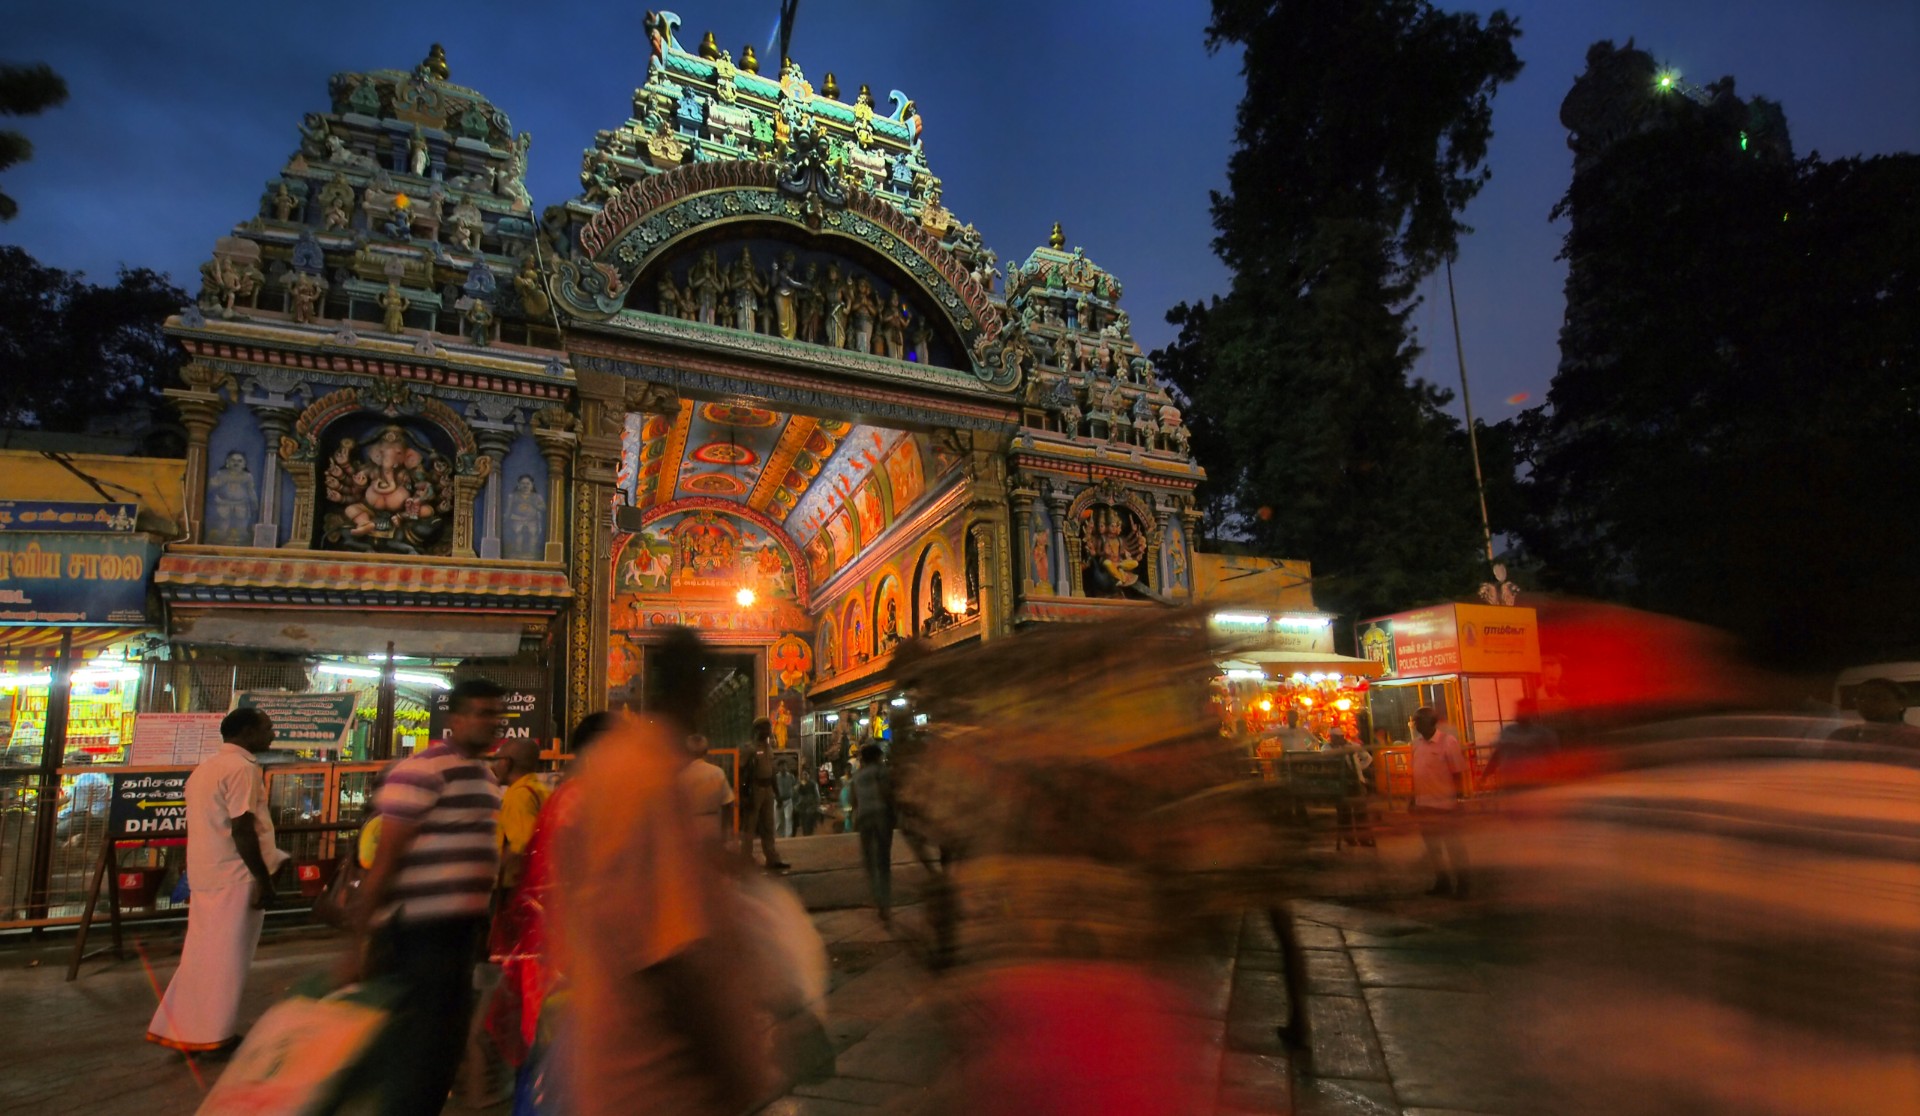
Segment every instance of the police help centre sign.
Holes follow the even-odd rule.
[[[108,832],[110,839],[167,839],[184,840],[187,835],[185,787],[190,771],[181,770],[143,773],[116,773],[112,777]]]

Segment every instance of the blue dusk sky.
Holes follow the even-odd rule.
[[[413,67],[435,40],[446,45],[453,81],[480,90],[534,138],[529,185],[538,207],[576,195],[580,153],[597,131],[621,124],[646,70],[642,3],[333,4],[36,2],[9,11],[6,61],[47,61],[67,79],[73,96],[63,108],[19,122],[38,150],[3,179],[22,211],[0,234],[45,262],[109,282],[120,264],[164,270],[191,292],[215,239],[254,213],[262,188],[296,147],[301,114],[328,108],[327,79],[335,71]],[[800,7],[791,53],[817,87],[831,70],[848,98],[864,81],[881,101],[895,88],[919,102],[929,162],[956,217],[975,223],[1002,258],[1023,259],[1059,219],[1069,240],[1121,279],[1140,341],[1150,349],[1172,337],[1162,318],[1172,304],[1221,292],[1227,274],[1211,253],[1208,190],[1222,188],[1240,87],[1239,56],[1205,52],[1206,2],[877,3],[872,0],[809,0]],[[1521,19],[1524,73],[1497,98],[1490,184],[1465,215],[1474,229],[1455,272],[1477,415],[1495,421],[1514,412],[1506,397],[1526,391],[1538,402],[1556,365],[1564,267],[1555,260],[1563,230],[1547,220],[1571,173],[1558,107],[1595,39],[1629,39],[1700,84],[1731,73],[1743,95],[1765,95],[1784,104],[1797,152],[1833,157],[1920,150],[1920,5],[1913,0],[1520,0],[1505,7]],[[736,56],[751,42],[766,63],[778,1],[686,3],[679,38],[690,50],[708,28]],[[1443,285],[1431,281],[1413,320],[1427,349],[1416,372],[1446,385],[1457,384]]]

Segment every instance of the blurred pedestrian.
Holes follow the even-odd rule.
[[[848,773],[841,779],[838,795],[842,813],[842,832],[853,832],[855,828],[855,817],[856,811],[853,801],[853,776],[858,773],[859,761],[856,757],[849,761]]]
[[[256,757],[269,748],[275,736],[271,718],[259,709],[244,706],[225,715],[221,724],[222,746],[196,766],[185,785],[188,875],[192,888],[187,932],[180,963],[148,1028],[147,1040],[184,1052],[225,1052],[239,1045],[236,1024],[244,987],[273,891],[271,875],[288,857],[276,845],[262,770]]]
[[[736,795],[725,771],[707,760],[709,746],[707,736],[692,733],[685,740],[685,764],[677,776],[685,807],[699,824],[698,834],[704,839],[711,839],[724,846],[731,828],[728,807],[736,801]]]
[[[749,953],[729,904],[730,882],[714,871],[681,792],[680,774],[687,764],[686,741],[703,706],[705,653],[696,635],[672,628],[652,650],[646,679],[649,715],[625,721],[586,756],[577,775],[578,799],[571,824],[559,832],[558,863],[563,968],[570,988],[567,1089],[570,1111],[582,1116],[621,1116],[640,1111],[692,1116],[732,1116],[762,1097],[772,1082],[763,1030],[753,1026],[755,968],[738,960]]]
[[[891,922],[891,852],[894,826],[892,789],[881,747],[870,742],[861,750],[859,767],[849,781],[863,859],[870,890],[882,921]]]
[[[430,1116],[442,1110],[460,1063],[474,1004],[474,967],[484,937],[500,859],[497,831],[501,791],[482,757],[495,746],[505,715],[503,688],[486,679],[469,679],[451,688],[447,737],[393,766],[375,798],[382,829],[372,868],[363,882],[354,916],[355,943],[345,967],[349,976],[363,972],[398,985],[397,1011],[383,1048],[386,1055],[380,1080],[380,1111],[388,1116]]]
[[[800,836],[812,836],[815,832],[821,815],[821,800],[816,778],[796,778],[795,794],[793,809],[795,826]]]
[[[513,738],[499,742],[493,773],[503,789],[499,823],[501,850],[500,887],[509,892],[520,883],[524,861],[541,813],[552,792],[550,785],[539,771],[538,744],[529,738]]]
[[[553,1093],[533,1078],[546,1000],[562,977],[553,955],[553,910],[556,899],[554,857],[559,832],[571,825],[579,784],[571,776],[586,751],[618,724],[617,714],[603,711],[587,715],[574,729],[570,741],[573,760],[568,773],[548,797],[526,848],[521,877],[494,921],[491,953],[502,968],[501,995],[496,998],[488,1029],[511,1065],[516,1067],[516,1113],[524,1097],[530,1107],[534,1096]]]
[[[744,800],[739,833],[740,851],[743,859],[751,860],[751,843],[757,835],[761,845],[765,867],[769,870],[781,870],[790,867],[778,857],[775,844],[775,766],[771,748],[772,727],[770,719],[760,718],[753,723],[748,748],[742,756],[741,778]]]
[[[794,835],[795,793],[799,780],[795,774],[791,760],[783,758],[777,764],[774,787],[779,837],[790,838]]]
[[[1425,863],[1433,870],[1435,883],[1427,894],[1465,897],[1469,892],[1467,855],[1457,827],[1460,808],[1470,789],[1470,777],[1463,747],[1451,731],[1441,726],[1436,710],[1424,706],[1414,713],[1410,764],[1412,792],[1410,811],[1419,828],[1425,847]]]
[[[1515,705],[1514,719],[1503,727],[1493,746],[1492,753],[1482,776],[1485,783],[1492,784],[1497,776],[1507,785],[1519,787],[1544,780],[1559,746],[1559,734],[1539,720],[1537,701],[1527,697]]]
[[[1906,723],[1907,701],[1900,684],[1888,678],[1873,678],[1861,683],[1855,690],[1854,703],[1862,721],[1843,726],[1832,733],[1829,739],[1838,742],[1886,743],[1920,748],[1920,730]]]

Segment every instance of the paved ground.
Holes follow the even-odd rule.
[[[1516,1113],[1530,1112],[1514,1074],[1486,1028],[1490,962],[1471,936],[1438,924],[1462,918],[1463,907],[1443,900],[1399,901],[1420,888],[1409,868],[1418,851],[1412,841],[1386,841],[1380,851],[1353,852],[1325,877],[1329,891],[1347,902],[1296,900],[1286,905],[1305,958],[1304,994],[1311,1051],[1291,1052],[1280,1037],[1292,990],[1271,918],[1256,910],[1223,932],[1210,955],[1183,968],[1219,1054],[1217,1075],[1209,1084],[1221,1113],[1379,1114]],[[900,848],[895,887],[904,909],[888,929],[867,908],[854,838],[839,836],[782,843],[781,852],[795,867],[790,880],[813,912],[832,959],[831,1032],[837,1054],[835,1076],[772,1102],[766,1116],[938,1115],[952,1107],[942,1085],[950,1054],[936,1011],[936,981],[923,964],[924,925],[913,902],[924,876]],[[158,1116],[193,1113],[202,1092],[184,1059],[140,1041],[156,999],[141,960],[89,962],[76,984],[63,983],[66,950],[55,946],[0,950],[0,1043],[8,1067],[0,1077],[0,1112]],[[313,929],[271,929],[255,967],[242,1017],[255,1017],[299,980],[331,963],[337,940]],[[162,987],[177,963],[178,932],[147,927],[135,935]]]

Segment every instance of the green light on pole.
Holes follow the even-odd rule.
[[[1746,131],[1741,131],[1739,137],[1739,143],[1741,151],[1747,151],[1749,148],[1749,137]]]

